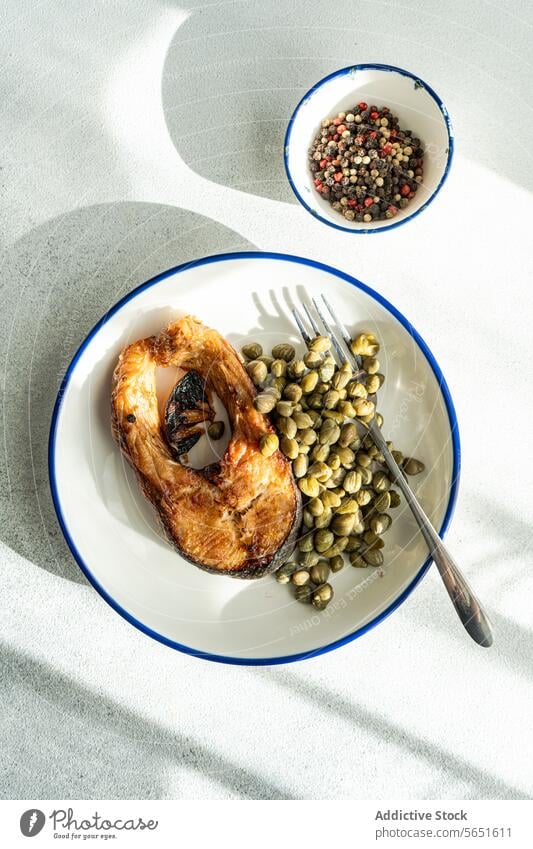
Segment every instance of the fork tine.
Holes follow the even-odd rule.
[[[292,313],[297,325],[301,335],[306,345],[309,345],[312,340],[308,333],[306,329],[300,313],[296,308],[292,308]]]
[[[338,316],[334,311],[330,303],[326,298],[324,294],[322,294],[321,297],[332,318],[340,329],[342,337],[345,343],[351,351],[350,345],[351,338],[345,326]]]
[[[312,298],[313,304],[323,324],[327,334],[331,340],[334,347],[341,361],[341,363],[347,361],[347,357],[334,332],[322,312],[316,300]]]
[[[302,301],[302,305],[305,312],[314,331],[316,336],[320,336],[320,329],[309,308],[307,304]]]

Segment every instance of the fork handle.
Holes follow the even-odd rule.
[[[493,639],[491,626],[487,616],[478,600],[422,508],[390,451],[375,419],[369,425],[369,433],[384,458],[386,463],[414,516],[458,615],[463,625],[473,640],[481,646],[488,647],[492,645]]]

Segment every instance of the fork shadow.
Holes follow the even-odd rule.
[[[177,208],[147,203],[122,202],[79,209],[34,229],[6,250],[3,271],[6,303],[13,305],[12,325],[7,344],[3,422],[6,457],[0,456],[0,472],[6,481],[0,493],[0,539],[19,554],[50,572],[78,583],[85,583],[85,579],[76,566],[60,531],[49,490],[47,448],[49,427],[55,398],[63,376],[74,353],[91,328],[121,296],[145,280],[168,268],[206,254],[255,248],[235,232],[209,219]]]
[[[1,688],[4,706],[4,742],[1,753],[0,797],[4,799],[159,799],[170,798],[164,782],[165,769],[193,771],[214,781],[221,788],[220,796],[253,799],[293,799],[285,788],[238,764],[186,735],[171,732],[75,682],[46,664],[2,644],[0,648]],[[19,722],[22,715],[32,720],[27,724]],[[209,789],[210,798],[216,798],[216,790]]]

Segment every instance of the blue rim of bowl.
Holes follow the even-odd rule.
[[[364,63],[349,66],[333,72],[321,79],[310,89],[303,96],[297,105],[289,121],[284,142],[284,166],[289,183],[299,202],[313,217],[334,228],[345,232],[366,235],[382,232],[396,228],[412,220],[430,205],[443,186],[449,174],[454,152],[454,140],[453,129],[448,112],[443,102],[431,86],[419,77],[404,69],[392,65],[371,63]],[[308,98],[325,83],[339,76],[352,75],[361,70],[376,70],[394,72],[410,78],[430,95],[438,106],[446,126],[448,138],[448,152],[446,165],[442,177],[434,191],[425,203],[412,213],[393,223],[369,229],[361,228],[352,228],[330,221],[308,205],[297,189],[290,172],[288,161],[288,152],[293,124],[301,107],[307,102]]]
[[[93,338],[112,316],[137,295],[169,277],[192,268],[225,261],[266,259],[297,263],[324,271],[355,286],[370,296],[392,314],[410,334],[428,361],[436,378],[444,400],[449,419],[453,452],[453,465],[449,499],[439,534],[443,536],[450,523],[457,499],[460,470],[460,442],[457,418],[451,395],[441,370],[429,347],[407,319],[393,305],[377,292],[352,276],[321,262],[288,254],[250,251],[212,255],[171,268],[138,286],[114,305],[91,330],[76,352],[64,375],[53,409],[48,446],[48,462],[51,493],[60,527],[73,556],[82,572],[93,587],[108,604],[127,621],[145,634],[169,647],[199,658],[230,664],[255,666],[274,665],[298,661],[320,655],[340,647],[359,637],[377,625],[397,609],[408,597],[425,574],[431,563],[431,558],[426,559],[411,582],[389,606],[368,623],[349,634],[333,642],[309,651],[286,656],[267,658],[250,658],[219,655],[201,651],[174,641],[155,631],[138,620],[113,599],[96,578],[82,558],[70,533],[64,517],[58,492],[55,469],[56,442],[57,430],[63,399],[79,359]]]

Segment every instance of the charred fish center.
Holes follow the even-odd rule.
[[[164,431],[166,439],[174,454],[178,457],[187,452],[196,444],[205,431],[199,426],[214,419],[214,414],[205,382],[199,373],[193,370],[189,370],[180,381],[176,383],[167,401],[165,412]]]

